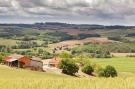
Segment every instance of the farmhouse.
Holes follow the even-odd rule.
[[[54,58],[43,60],[41,58],[35,57],[29,58],[23,55],[15,54],[13,54],[4,58],[5,64],[11,67],[26,68],[30,68],[31,70],[42,71],[48,71],[46,70],[54,72],[55,71],[59,71],[58,66],[59,62],[63,59],[58,58]]]
[[[59,62],[63,59],[57,58],[54,58],[50,59],[42,60],[43,64],[43,69],[45,70],[46,69],[50,69],[50,68],[54,69],[58,68],[58,66]]]
[[[26,56],[21,55],[17,54],[12,54],[12,55],[5,57],[4,60],[7,65],[12,67],[16,67],[23,68],[29,66],[31,61],[29,60],[31,59]]]

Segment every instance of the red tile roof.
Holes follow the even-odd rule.
[[[50,61],[50,62],[55,63],[57,63],[61,61],[61,59],[59,58],[52,58]]]
[[[13,58],[11,57],[7,57],[3,60],[8,61],[9,61]]]
[[[43,63],[52,63],[56,64],[60,62],[62,59],[60,58],[51,58],[53,59],[49,59],[43,60]]]
[[[5,57],[4,60],[8,62],[12,62],[17,60],[22,62],[28,65],[29,65],[30,61],[30,58],[27,57],[23,55],[16,54],[12,54],[12,55]]]

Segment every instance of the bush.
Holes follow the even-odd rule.
[[[117,75],[117,73],[116,69],[112,66],[109,65],[104,68],[106,69],[101,69],[98,73],[99,77],[116,77]]]
[[[135,57],[135,55],[127,55],[127,57]]]
[[[100,69],[99,71],[98,69],[98,76],[101,77],[105,77],[105,74],[104,69]]]
[[[67,59],[65,59],[61,61],[59,65],[59,66],[62,70],[63,73],[70,75],[75,75],[76,71],[77,73],[79,69],[79,66],[76,64],[75,63],[73,60]]]
[[[82,69],[82,73],[83,72],[87,74],[92,75],[92,71],[93,73],[94,71],[93,67],[89,64],[85,65]]]
[[[60,56],[58,57],[63,58],[72,58],[72,55],[70,53],[64,52],[58,55]]]
[[[2,62],[3,58],[4,57],[0,56],[0,64]]]

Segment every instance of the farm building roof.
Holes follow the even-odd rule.
[[[58,63],[63,59],[59,58],[54,58],[50,59],[42,60],[43,64],[49,64],[47,63],[57,64]]]
[[[33,56],[31,59],[31,60],[36,61],[42,62],[42,59],[38,57]]]
[[[6,57],[5,60],[6,61],[10,62],[18,60],[19,59],[17,59],[10,57]]]
[[[17,54],[13,54],[9,56],[4,59],[6,61],[11,62],[19,59],[25,56]]]
[[[23,55],[16,54],[12,54],[8,56],[3,59],[8,62],[12,62],[17,60],[21,61],[25,63],[29,63],[30,61],[31,60],[27,57]]]
[[[16,58],[14,59],[19,59],[25,56],[23,55],[16,54],[12,54],[8,57]]]

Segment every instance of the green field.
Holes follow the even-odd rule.
[[[103,66],[107,65],[111,65],[115,67],[116,67],[116,69],[120,72],[134,72],[135,74],[135,57],[119,57],[117,58],[110,58],[106,59],[108,58],[105,58],[101,59],[103,58],[97,59],[92,59],[92,61],[97,63]]]
[[[17,43],[15,42],[19,40],[7,39],[0,38],[0,45],[2,45],[11,46],[16,44]]]
[[[118,68],[121,72],[119,72],[119,76],[115,78],[101,78],[97,77],[81,78],[73,77],[65,75],[59,74],[46,73],[40,72],[36,72],[28,70],[18,69],[14,68],[10,68],[6,66],[0,65],[0,89],[135,89],[135,84],[134,86],[135,81],[135,77],[134,73],[125,72],[123,71],[127,71],[134,72],[135,68],[134,66],[135,62],[134,58],[114,58],[110,59],[95,59],[94,63],[95,62],[96,62],[100,64],[105,65],[109,64],[113,65]],[[126,74],[126,78],[125,76]],[[125,73],[122,73],[123,72]]]
[[[1,73],[0,79],[0,83],[1,89],[135,89],[134,80],[135,82],[135,76],[130,77],[126,78],[121,77],[113,78],[80,78],[76,78],[63,75],[49,74],[45,73],[35,72],[24,70],[16,69],[12,69],[1,66],[0,67],[0,75]]]

